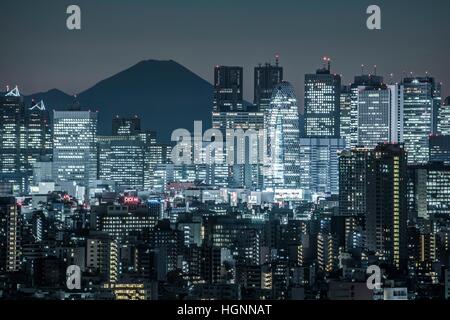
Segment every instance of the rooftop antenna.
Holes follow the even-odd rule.
[[[279,54],[277,54],[279,53],[275,54],[275,61],[277,68],[279,65]]]
[[[328,70],[329,72],[331,68],[331,59],[325,56],[323,58],[324,66],[323,64],[324,69]]]
[[[376,77],[377,73],[377,65],[374,65],[374,74]]]
[[[365,68],[364,64],[361,64],[361,75],[364,75],[364,66]]]

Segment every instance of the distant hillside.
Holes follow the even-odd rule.
[[[211,120],[211,114],[213,95],[213,86],[209,83],[181,65],[171,60],[167,61],[147,60],[139,63],[121,72],[98,83],[89,89],[79,94],[77,98],[82,106],[90,109],[99,111],[99,132],[108,135],[111,131],[111,121],[114,116],[130,116],[137,115],[141,118],[142,128],[156,130],[163,141],[170,141],[170,133],[177,128],[185,128],[192,130],[194,120],[202,120],[205,128],[209,128]],[[27,99],[43,100],[48,107],[58,110],[65,109],[73,103],[74,98],[56,89],[47,92],[30,95]]]

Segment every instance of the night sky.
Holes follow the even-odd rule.
[[[332,57],[332,71],[343,75],[344,83],[350,82],[353,76],[361,72],[360,65],[378,66],[378,73],[386,76],[392,72],[398,80],[404,71],[420,75],[427,71],[444,84],[443,96],[450,95],[450,25],[449,20],[450,0],[391,0],[387,1],[343,0],[279,0],[275,1],[235,0],[70,0],[8,1],[0,0],[0,86],[19,84],[25,94],[57,88],[71,94],[84,90],[101,80],[145,59],[175,60],[211,82],[215,64],[244,66],[245,98],[253,101],[253,67],[259,62],[274,61],[274,54],[279,52],[281,64],[285,69],[285,79],[292,82],[301,98],[304,74],[312,72],[322,65],[321,58],[325,55]],[[82,31],[69,31],[66,27],[66,6],[77,3],[82,9]],[[372,4],[378,4],[382,10],[382,31],[371,31],[366,28],[366,7]]]

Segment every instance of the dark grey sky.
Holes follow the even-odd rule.
[[[122,0],[28,0],[0,1],[0,86],[19,84],[25,93],[47,90],[55,87],[72,94],[84,90],[99,81],[144,59],[174,59],[211,82],[214,65],[243,65],[245,72],[245,98],[252,100],[252,70],[257,63],[273,59],[274,53],[279,53],[285,70],[285,78],[294,84],[298,95],[302,94],[304,73],[314,72],[320,65],[322,56],[327,55],[333,58],[333,71],[342,74],[346,83],[356,74],[360,74],[360,64],[378,65],[378,74],[387,75],[392,72],[399,79],[403,71],[424,74],[426,70],[444,84],[444,95],[450,95],[450,25],[449,20],[450,0],[281,0]],[[66,29],[66,6],[77,3],[82,8],[82,31],[70,31]],[[382,31],[369,31],[366,27],[366,7],[371,4],[378,4],[382,9]]]

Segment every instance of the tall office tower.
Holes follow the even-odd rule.
[[[339,155],[339,211],[341,215],[347,216],[364,217],[366,213],[367,189],[367,173],[369,160],[372,154],[370,150],[366,148],[354,148],[354,149],[342,151]]]
[[[365,87],[375,87],[380,86],[383,82],[383,78],[379,76],[373,75],[362,75],[355,77],[353,82],[350,86],[350,139],[346,138],[346,143],[350,140],[350,144],[345,145],[349,149],[354,148],[358,146],[358,94],[359,90]]]
[[[33,165],[42,159],[51,159],[52,148],[49,115],[42,100],[38,104],[33,103],[30,109],[26,109],[23,99],[17,87],[11,91],[7,92],[5,96],[0,97],[0,121],[1,125],[0,130],[0,180],[13,183],[15,192],[27,193],[32,182],[33,174]]]
[[[445,135],[450,135],[450,97],[447,97],[442,104],[439,109],[438,118],[437,130],[438,134]]]
[[[276,56],[276,62],[274,66],[269,63],[255,67],[254,72],[254,104],[260,112],[265,112],[267,108],[269,108],[273,90],[275,86],[283,81],[283,68],[279,66],[278,56]]]
[[[442,162],[445,164],[450,165],[450,135],[429,135],[429,162]]]
[[[26,111],[26,132],[27,134],[26,149],[25,153],[28,170],[31,170],[37,162],[44,161],[51,161],[53,151],[52,148],[52,142],[50,120],[49,112],[46,109],[44,102],[42,100],[37,103],[33,102],[32,106]],[[31,175],[28,182],[31,183]]]
[[[381,83],[371,86],[366,85],[362,86],[358,86],[357,97],[357,127],[358,145],[373,149],[379,143],[389,142],[393,143],[398,142],[398,116],[399,112],[398,105],[398,89],[396,85],[389,86]]]
[[[403,139],[406,150],[408,154],[408,164],[423,164],[428,162],[429,143],[428,136],[437,132],[437,113],[441,103],[440,88],[440,84],[435,82],[434,78],[428,77],[416,77],[414,78],[405,78],[402,83],[403,104],[402,108],[403,112]]]
[[[300,188],[304,190],[307,197],[309,198],[319,194],[339,194],[339,166],[338,153],[345,149],[345,140],[334,138],[300,138],[300,147]]]
[[[221,66],[216,66],[214,70],[214,90],[213,111],[242,111],[244,107],[243,104],[243,67]]]
[[[17,205],[15,197],[6,196],[4,197],[0,197],[0,274],[7,272],[16,272],[20,270],[21,240],[21,215],[20,206]]]
[[[249,107],[246,111],[238,112],[212,112],[212,128],[221,130],[223,136],[226,141],[234,139],[234,164],[230,168],[230,187],[245,187],[250,189],[255,188],[261,189],[262,185],[261,168],[259,164],[250,162],[250,150],[257,153],[259,149],[258,139],[250,139],[250,133],[259,133],[261,129],[264,129],[264,113]],[[227,130],[234,130],[236,134],[238,129],[244,131],[239,135],[232,135],[230,131],[227,134]]]
[[[53,130],[53,176],[56,181],[71,181],[75,182],[79,185],[89,188],[89,184],[97,178],[97,154],[96,150],[97,132],[97,112],[74,110],[69,111],[54,111]]]
[[[380,144],[375,148],[369,161],[369,165],[367,175],[367,203],[366,226],[366,245],[368,250],[377,254],[380,260],[400,270],[404,267],[407,257],[407,240],[406,236],[407,228],[407,167],[406,153],[402,144]]]
[[[331,74],[330,69],[330,58],[324,58],[326,65],[321,69],[317,70],[316,74],[305,74],[305,108],[304,112],[305,118],[305,131],[306,137],[311,137],[316,138],[320,137],[331,138],[340,138],[340,126],[339,122],[340,114],[340,100],[341,80],[340,76]]]
[[[299,140],[300,136],[299,129],[299,122],[297,100],[292,85],[288,82],[283,81],[281,84],[277,85],[273,92],[269,109],[265,113],[265,128],[267,136],[267,158],[264,162],[264,188],[283,189],[298,188],[300,185],[300,163]]]
[[[419,218],[427,220],[438,218],[448,218],[450,215],[450,166],[439,162],[435,162],[422,165],[408,166],[408,202],[409,218],[415,221]]]
[[[3,96],[0,97],[0,181],[13,183],[15,191],[23,192],[27,192],[27,178],[30,172],[27,172],[26,159],[24,152],[26,144],[25,108],[23,98],[16,86],[13,90],[9,91]]]
[[[132,189],[143,190],[144,186],[145,148],[144,142],[137,140],[130,140],[118,141],[112,140],[108,142],[99,143],[98,148],[98,176],[100,180],[110,180],[114,181],[119,189]]]
[[[112,134],[115,135],[136,135],[140,133],[141,131],[140,119],[136,116],[135,116],[131,118],[124,118],[117,116],[112,120]]]
[[[342,86],[340,93],[340,138],[344,139],[346,143],[348,149],[352,144],[352,102],[352,92],[350,86]]]

